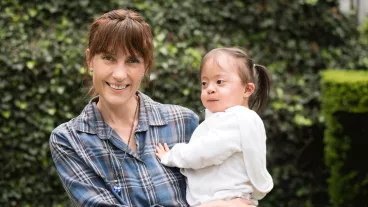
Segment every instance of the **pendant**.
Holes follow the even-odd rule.
[[[121,193],[122,187],[120,186],[113,186],[113,190],[118,194],[120,195]]]
[[[114,192],[116,192],[119,196],[121,193],[122,187],[120,185],[116,185],[118,184],[118,180],[114,180],[114,184],[115,184],[113,187]]]

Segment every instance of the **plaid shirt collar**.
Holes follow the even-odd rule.
[[[87,133],[92,134],[96,134],[101,139],[110,139],[111,135],[113,129],[104,121],[101,114],[97,108],[96,104],[99,99],[98,95],[90,100],[88,105],[85,107],[80,116],[77,117],[73,122],[73,127],[78,131]],[[160,107],[161,104],[154,101],[146,95],[138,91],[136,92],[140,99],[140,103],[139,120],[135,132],[147,131],[149,126],[163,126],[168,124],[168,112],[165,107]]]

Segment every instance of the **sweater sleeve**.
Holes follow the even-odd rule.
[[[250,181],[254,188],[254,191],[252,195],[254,199],[262,199],[273,187],[273,181],[271,176],[267,170],[266,165],[266,135],[263,123],[261,119],[254,111],[248,110],[246,114],[242,113],[237,113],[237,118],[239,125],[242,138],[242,148],[245,165],[248,177],[249,177]]]
[[[185,168],[198,169],[213,165],[218,165],[220,164],[235,152],[240,152],[241,150],[240,135],[238,127],[236,123],[236,118],[234,113],[220,112],[212,116],[198,127],[209,127],[206,133],[201,133],[198,135],[194,133],[189,144],[181,143],[177,144],[165,155],[161,161],[164,165]]]

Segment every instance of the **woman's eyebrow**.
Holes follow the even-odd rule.
[[[144,58],[138,53],[136,54],[127,54],[127,57],[140,58]]]
[[[105,55],[109,55],[114,56],[117,55],[111,52],[105,51],[100,52]]]

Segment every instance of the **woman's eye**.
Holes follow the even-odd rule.
[[[217,80],[217,84],[221,84],[225,82],[222,80]]]
[[[207,83],[206,82],[202,82],[202,86],[206,86]]]
[[[109,55],[104,55],[102,58],[105,60],[109,60],[110,61],[114,60],[114,57]]]
[[[136,58],[129,58],[127,62],[130,63],[140,63],[140,61]]]

